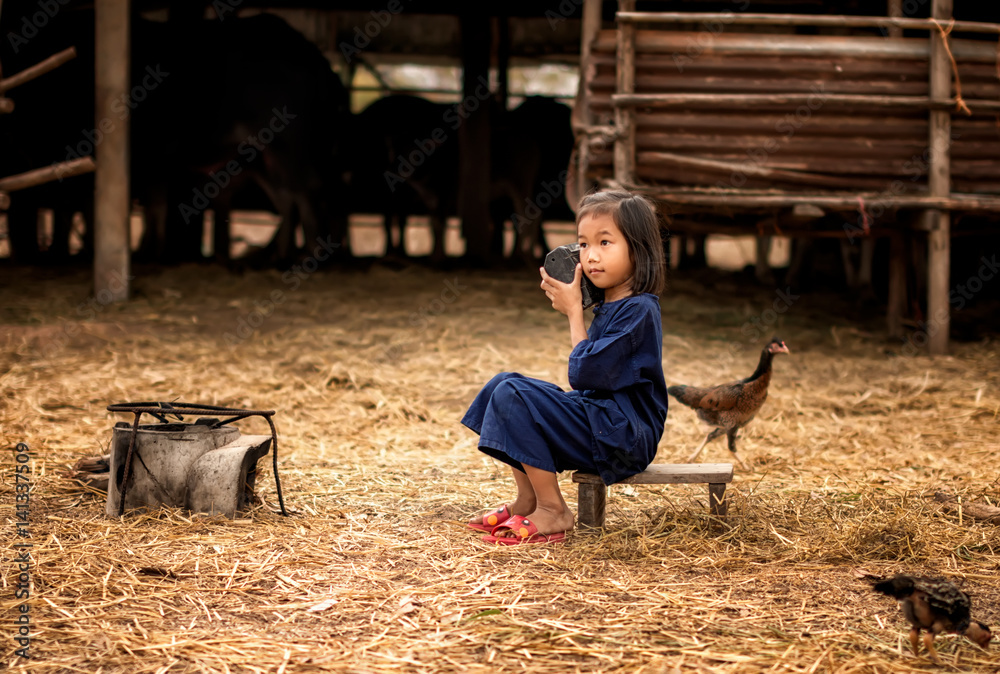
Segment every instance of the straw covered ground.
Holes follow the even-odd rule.
[[[579,672],[904,672],[936,669],[909,653],[906,624],[892,600],[872,592],[861,574],[922,573],[948,576],[972,594],[975,618],[1000,622],[1000,542],[995,525],[943,507],[932,495],[940,491],[992,506],[1000,501],[997,479],[1000,378],[996,337],[954,344],[953,356],[930,359],[884,337],[879,320],[855,314],[850,300],[803,294],[781,313],[772,311],[779,294],[724,276],[707,285],[676,277],[662,300],[667,383],[711,384],[749,375],[772,332],[786,340],[793,354],[776,360],[769,401],[745,433],[741,450],[754,469],[734,478],[728,524],[709,518],[704,486],[612,487],[604,532],[573,532],[565,545],[491,549],[463,526],[467,518],[510,497],[513,483],[505,469],[477,452],[475,438],[458,420],[479,388],[498,371],[517,371],[567,386],[565,319],[550,309],[531,272],[440,271],[383,264],[291,277],[273,271],[232,275],[210,267],[136,270],[133,301],[118,307],[90,297],[88,272],[0,271],[0,442],[30,445],[30,661],[16,657],[17,585],[14,452],[3,455],[2,662],[31,672]],[[281,483],[293,517],[279,516],[269,457],[261,461],[257,488],[265,503],[235,522],[169,510],[115,520],[104,517],[104,498],[61,476],[78,458],[103,452],[117,418],[104,410],[112,402],[166,400],[277,410]],[[656,461],[680,462],[704,435],[693,411],[674,404]],[[937,639],[947,671],[998,671],[997,646],[985,653],[966,640],[951,636]],[[728,461],[723,442],[717,439],[702,460]],[[246,433],[267,431],[259,419],[239,423]],[[576,490],[564,473],[564,494],[575,507]]]

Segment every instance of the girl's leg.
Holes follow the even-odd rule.
[[[526,473],[512,467],[511,469],[517,488],[517,496],[514,502],[510,506],[511,514],[516,515],[527,516],[534,512],[537,506],[537,498],[533,486]],[[527,470],[535,470],[528,466],[523,466]]]
[[[515,468],[511,467],[512,474],[517,488],[517,495],[514,501],[508,505],[509,510],[512,515],[528,516],[535,511],[537,502],[532,484],[525,473]],[[470,524],[482,524],[483,517],[477,517],[470,522]]]
[[[556,473],[524,465],[526,476],[534,493],[536,504],[535,510],[526,516],[538,529],[539,533],[545,534],[563,532],[572,529],[575,521],[574,514],[565,501],[560,490]],[[513,532],[506,532],[505,535],[513,535]]]

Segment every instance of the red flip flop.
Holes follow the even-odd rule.
[[[488,543],[509,546],[527,544],[546,544],[564,542],[567,532],[560,532],[548,534],[539,533],[536,525],[523,516],[515,515],[494,528],[490,535],[483,536],[482,540]],[[508,529],[516,534],[513,536],[497,536],[498,533]]]
[[[482,520],[482,524],[472,522],[468,523],[468,527],[481,532],[491,533],[496,526],[512,517],[508,504],[489,512],[484,515]]]

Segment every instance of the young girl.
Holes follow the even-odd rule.
[[[562,283],[541,270],[541,285],[553,308],[567,316],[572,350],[569,359],[569,393],[550,383],[513,373],[502,373],[493,378],[478,395],[461,422],[480,436],[479,450],[511,466],[518,493],[515,500],[468,524],[472,528],[490,533],[483,540],[506,545],[559,542],[574,525],[575,518],[562,496],[555,474],[569,469],[597,473],[607,485],[643,471],[654,458],[667,415],[668,401],[662,366],[661,312],[657,296],[663,285],[665,262],[655,209],[645,198],[622,191],[605,191],[584,196],[576,212],[580,258],[572,283]],[[588,332],[585,326],[580,285],[582,272],[606,294],[603,303],[594,308],[594,318]]]

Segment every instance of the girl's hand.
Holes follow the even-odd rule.
[[[583,312],[582,305],[582,292],[581,287],[582,265],[578,263],[575,268],[573,281],[569,283],[564,283],[552,277],[545,271],[544,267],[540,268],[540,273],[542,280],[540,286],[551,302],[553,308],[567,316],[578,314],[582,316]]]

